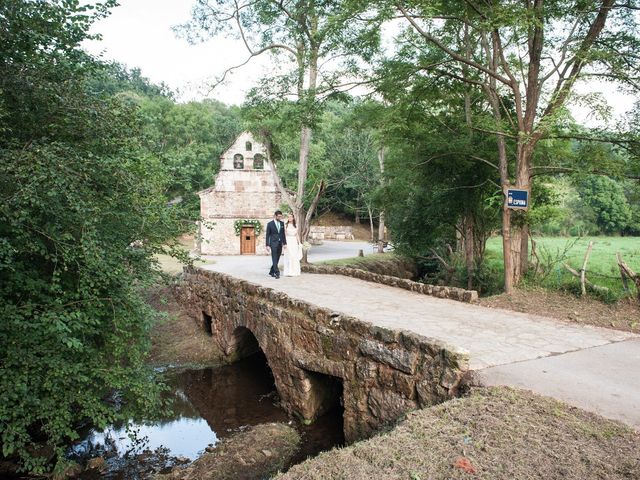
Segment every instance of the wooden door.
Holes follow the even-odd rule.
[[[250,254],[256,254],[256,243],[255,228],[252,226],[246,226],[242,227],[240,236],[241,240],[241,255]]]

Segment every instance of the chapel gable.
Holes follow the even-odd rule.
[[[221,156],[221,170],[255,170],[268,171],[270,169],[266,161],[266,150],[263,144],[255,140],[251,133],[245,131],[238,136],[231,145]]]

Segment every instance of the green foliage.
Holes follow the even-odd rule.
[[[315,193],[314,187],[324,180],[326,189],[319,203],[319,210],[329,210],[353,215],[357,212],[361,215],[366,215],[369,209],[376,212],[379,208],[379,189],[381,177],[378,159],[379,141],[377,137],[377,126],[370,124],[364,110],[366,103],[345,97],[340,101],[335,100],[326,102],[317,122],[309,155],[309,166],[304,197],[308,204]],[[299,120],[296,116],[298,109],[293,102],[274,102],[251,96],[243,110],[243,116],[250,128],[259,135],[261,131],[269,131],[274,146],[273,155],[279,174],[287,188],[297,190],[300,143]]]
[[[183,103],[175,103],[172,94],[165,85],[155,85],[141,75],[138,69],[129,70],[117,64],[107,64],[90,79],[90,88],[94,91],[117,97],[125,104],[135,108],[140,120],[143,144],[150,154],[160,159],[163,166],[171,176],[171,182],[165,190],[165,199],[184,211],[186,217],[194,220],[198,219],[200,207],[197,192],[210,186],[219,168],[219,156],[242,130],[239,108],[227,106],[219,102],[211,100]]]
[[[380,87],[388,101],[394,105],[385,110],[383,142],[388,148],[384,203],[394,244],[402,252],[415,257],[429,256],[429,250],[442,248],[445,244],[456,245],[456,231],[465,219],[473,222],[474,236],[474,250],[480,265],[486,238],[498,226],[501,195],[497,168],[495,164],[495,141],[489,136],[474,133],[468,129],[463,108],[464,91],[457,89],[445,80],[419,77],[405,78],[408,64],[396,62],[386,66],[386,80]],[[405,81],[404,88],[399,89],[385,82],[392,78]]]
[[[242,130],[238,108],[228,107],[220,102],[208,100],[181,104],[160,96],[136,99],[142,119],[145,145],[153,155],[159,158],[171,176],[172,180],[165,193],[167,200],[181,200],[187,215],[194,220],[199,217],[200,205],[197,193],[213,184],[214,177],[219,168],[219,156]]]
[[[278,173],[286,187],[292,190],[297,190],[300,143],[300,110],[295,102],[286,100],[278,101],[263,98],[255,89],[249,95],[242,109],[242,117],[248,129],[261,140],[266,134],[272,143],[272,160],[276,163]],[[315,171],[314,162],[310,161],[310,176],[314,176]],[[309,179],[308,185],[314,180]]]
[[[141,413],[152,415],[162,407],[158,395],[161,388],[143,362],[148,348],[148,332],[155,314],[141,298],[140,290],[155,279],[158,268],[154,255],[161,253],[177,254],[177,247],[171,240],[183,228],[178,209],[167,207],[165,192],[170,181],[164,164],[144,147],[143,132],[135,106],[120,96],[98,91],[96,79],[104,78],[104,67],[83,53],[77,45],[86,37],[91,21],[113,4],[81,6],[75,1],[30,2],[11,0],[0,3],[0,157],[0,329],[0,455],[21,461],[23,469],[36,473],[48,470],[47,458],[36,453],[42,445],[53,449],[61,468],[64,443],[77,438],[76,428],[88,422],[100,426]]]
[[[94,73],[89,81],[90,88],[95,91],[111,96],[120,95],[126,96],[132,94],[144,97],[164,97],[169,99],[173,99],[173,93],[168,86],[163,83],[159,85],[154,84],[147,78],[143,76],[140,69],[136,68],[128,69],[124,66],[116,62],[113,62],[102,65],[100,69]]]
[[[632,212],[629,206],[622,187],[620,184],[608,177],[600,176],[589,176],[580,183],[578,190],[582,201],[593,213],[595,221],[602,233],[608,234],[615,233],[619,233],[624,230],[632,219]]]
[[[242,227],[247,226],[253,226],[255,230],[255,235],[258,236],[260,235],[262,228],[262,223],[258,220],[252,219],[254,220],[248,219],[242,219],[234,221],[234,231],[237,237],[240,235]]]
[[[327,179],[327,189],[319,205],[319,209],[325,209],[350,215],[365,216],[379,209],[378,200],[381,178],[381,172],[378,156],[381,145],[376,136],[376,125],[368,121],[366,108],[372,104],[354,100],[348,103],[335,101],[328,104],[317,130],[316,142],[323,144],[323,156],[314,162],[322,168],[320,175]]]

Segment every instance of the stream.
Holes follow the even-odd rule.
[[[84,465],[90,458],[99,457],[105,458],[105,467],[101,474],[94,470],[85,470],[78,479],[145,479],[153,473],[166,473],[176,465],[194,460],[208,447],[212,447],[221,439],[249,426],[270,422],[284,422],[296,427],[302,437],[301,448],[293,463],[297,463],[320,452],[344,443],[342,419],[342,411],[336,408],[317,420],[314,424],[307,426],[288,416],[278,403],[278,397],[271,372],[264,356],[260,352],[233,365],[195,370],[168,371],[165,376],[173,402],[173,416],[153,422],[131,422],[127,425],[114,425],[103,431],[92,430],[68,451],[68,457]]]

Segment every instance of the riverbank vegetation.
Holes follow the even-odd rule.
[[[199,188],[211,170],[213,153],[238,131],[235,110],[215,103],[177,105],[164,87],[151,85],[136,71],[128,71],[116,64],[105,64],[87,55],[78,45],[89,36],[91,23],[107,14],[114,1],[82,6],[77,1],[29,2],[15,0],[1,3],[0,12],[0,295],[0,444],[2,457],[33,473],[64,470],[66,445],[77,438],[77,428],[89,424],[101,426],[144,413],[148,418],[165,408],[159,397],[162,388],[147,365],[150,329],[159,316],[144,299],[144,290],[156,282],[161,273],[156,255],[167,255],[189,261],[175,238],[190,227],[193,209],[189,195]],[[186,201],[168,203],[178,195]]]
[[[322,264],[342,266],[360,269],[379,274],[392,276],[406,279],[415,280],[417,275],[417,271],[415,263],[405,257],[397,255],[392,252],[382,254],[378,253],[370,255],[340,259],[323,261]]]

